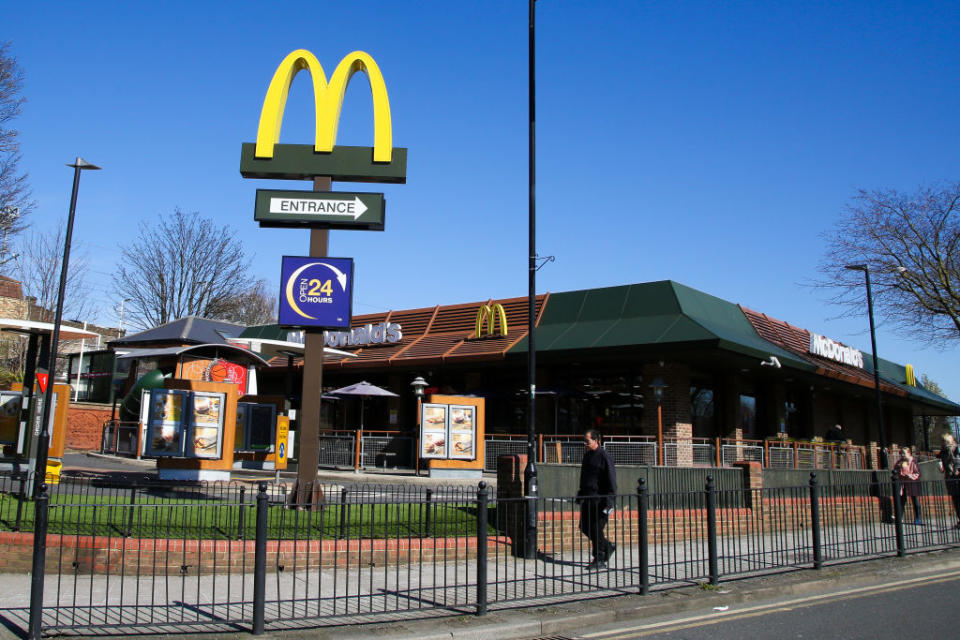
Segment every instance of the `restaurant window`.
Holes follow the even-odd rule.
[[[743,436],[748,437],[753,437],[756,432],[756,414],[757,402],[755,396],[742,394],[739,397],[738,422],[738,426],[742,431]]]
[[[701,386],[690,386],[690,410],[692,422],[693,434],[696,437],[712,437],[714,434],[714,415],[715,411],[714,392],[712,388]]]

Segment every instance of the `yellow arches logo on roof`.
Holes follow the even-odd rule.
[[[482,305],[478,310],[476,318],[475,335],[477,338],[481,337],[485,324],[487,336],[494,336],[496,324],[499,322],[501,336],[508,336],[508,330],[506,314],[504,308],[500,302],[492,305]]]
[[[917,386],[915,375],[914,368],[912,364],[908,364],[905,366],[906,376],[906,384],[913,387]]]
[[[255,157],[260,158],[273,158],[274,146],[278,141],[285,107],[290,87],[295,76],[301,70],[308,70],[313,80],[316,119],[315,152],[332,152],[336,139],[337,131],[345,90],[354,72],[363,71],[368,76],[372,94],[374,117],[374,162],[390,162],[392,155],[392,128],[389,101],[381,71],[371,56],[361,51],[355,51],[346,55],[337,66],[328,83],[323,69],[317,58],[308,50],[298,49],[287,55],[278,67],[269,85],[261,113],[257,135]]]

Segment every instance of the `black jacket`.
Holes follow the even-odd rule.
[[[608,452],[601,446],[594,450],[587,450],[584,454],[581,467],[580,478],[580,485],[577,495],[579,499],[601,496],[605,497],[608,508],[613,506],[613,497],[617,491],[616,473],[614,463]]]

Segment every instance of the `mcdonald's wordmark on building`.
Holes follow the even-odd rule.
[[[313,192],[278,190],[257,190],[255,209],[255,219],[263,227],[342,228],[368,230],[383,230],[385,203],[382,193]]]

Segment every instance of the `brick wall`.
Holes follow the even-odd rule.
[[[87,451],[100,451],[103,425],[106,420],[110,419],[112,409],[111,405],[87,404],[71,404],[67,416],[67,433],[65,445],[68,449]]]
[[[123,570],[131,575],[138,571],[159,575],[200,574],[253,571],[255,541],[159,539],[146,539],[94,536],[71,536],[47,535],[46,571],[50,574],[116,574]],[[476,557],[476,537],[349,540],[267,541],[267,571],[273,572],[295,567],[300,570],[340,567],[435,562]],[[32,533],[0,532],[0,573],[25,573],[31,570],[33,539]],[[487,553],[492,556],[509,542],[504,538],[489,536]]]

